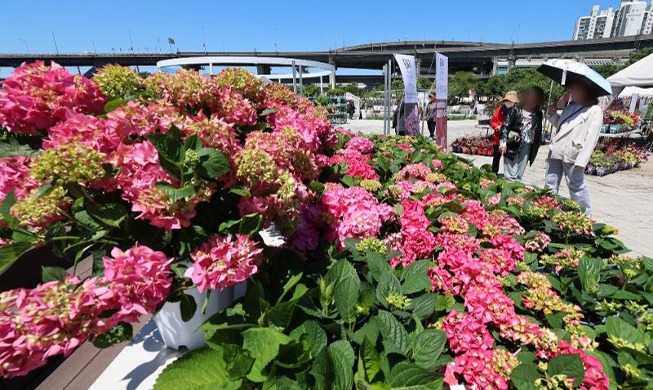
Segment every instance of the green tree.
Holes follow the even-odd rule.
[[[653,48],[645,48],[640,50],[634,54],[630,56],[629,60],[625,63],[625,67],[629,66],[650,55],[653,54]]]
[[[502,96],[508,91],[506,77],[505,75],[493,75],[488,79],[479,83],[477,91],[480,95],[485,96]]]
[[[603,64],[605,65],[601,65],[593,67],[593,69],[599,73],[601,75],[606,78],[611,76],[618,72],[622,69],[622,67],[616,64]]]
[[[468,96],[469,91],[476,91],[479,83],[478,78],[473,72],[457,72],[449,77],[449,100],[455,100],[464,97]]]
[[[318,86],[314,84],[308,84],[310,85],[305,85],[303,88],[304,96],[311,97],[315,97],[320,95],[320,90]]]
[[[433,83],[428,77],[422,76],[418,78],[417,79],[417,88],[421,90],[428,90],[432,89],[433,85]]]

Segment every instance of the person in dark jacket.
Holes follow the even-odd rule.
[[[429,101],[425,108],[424,118],[426,121],[429,133],[429,136],[431,139],[435,139],[437,109],[436,94],[433,92],[429,94]]]
[[[498,175],[501,158],[500,145],[500,131],[508,112],[514,105],[519,103],[518,93],[515,91],[509,91],[507,93],[493,113],[490,123],[490,127],[494,130],[493,139],[493,154],[492,171]]]
[[[528,164],[532,165],[536,157],[541,142],[543,122],[543,113],[540,108],[544,102],[544,91],[538,87],[531,87],[522,94],[521,104],[512,107],[508,113],[500,132],[500,150],[504,157],[504,177],[509,180],[521,181]]]

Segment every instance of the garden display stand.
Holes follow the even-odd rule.
[[[204,332],[198,329],[204,322],[214,314],[220,312],[228,307],[237,299],[244,295],[246,283],[242,283],[233,287],[226,288],[221,291],[212,291],[208,296],[208,302],[204,310],[202,310],[208,293],[200,294],[196,288],[187,291],[186,294],[192,297],[197,305],[196,311],[193,317],[187,322],[182,321],[181,311],[179,302],[166,302],[159,312],[155,315],[153,319],[158,328],[161,337],[166,347],[174,350],[178,350],[184,347],[189,350],[200,348],[206,345],[204,338]]]

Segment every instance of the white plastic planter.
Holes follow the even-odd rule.
[[[246,281],[239,284],[221,291],[211,291],[208,303],[204,312],[201,311],[208,293],[200,294],[196,288],[185,292],[194,298],[197,305],[197,309],[190,321],[184,322],[181,317],[180,302],[166,302],[159,312],[153,317],[154,321],[157,326],[162,339],[167,348],[178,350],[183,347],[189,350],[200,348],[206,345],[204,338],[204,332],[198,329],[205,321],[213,315],[227,308],[236,300],[244,295],[246,290]]]

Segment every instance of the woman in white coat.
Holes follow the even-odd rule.
[[[556,111],[569,101],[569,93],[565,94],[558,104],[549,108],[549,121],[558,129],[551,142],[545,184],[546,188],[557,194],[562,177],[565,176],[570,193],[571,198],[584,208],[587,215],[590,215],[591,207],[589,193],[585,180],[585,169],[597,144],[603,119],[603,113],[601,108],[598,104],[598,98],[591,88],[581,82],[575,82],[570,90],[572,102],[565,107],[560,116]]]

